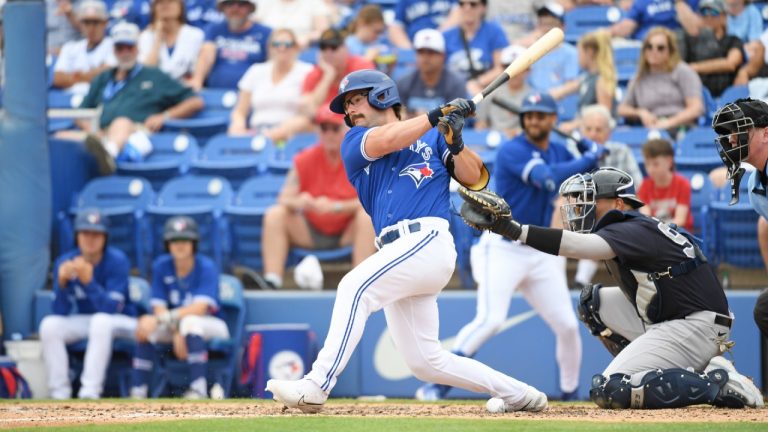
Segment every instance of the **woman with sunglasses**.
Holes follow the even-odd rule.
[[[702,85],[698,74],[688,65],[681,61],[675,34],[669,29],[662,27],[653,27],[647,34],[643,43],[643,49],[635,77],[631,80],[624,99],[618,107],[618,115],[622,116],[630,123],[640,124],[648,128],[665,129],[675,132],[682,126],[693,125],[704,111],[702,97]]]
[[[299,50],[295,34],[290,29],[279,29],[272,32],[269,43],[267,62],[253,64],[238,83],[239,93],[238,101],[232,112],[228,133],[232,135],[255,133],[261,133],[273,140],[283,140],[306,128],[307,123],[300,115],[301,88],[305,78],[312,69],[311,65],[298,60]]]
[[[152,23],[140,34],[139,45],[139,61],[145,65],[158,67],[161,71],[165,72],[175,79],[186,81],[191,78],[205,35],[201,29],[186,24],[185,4],[183,0],[152,0],[150,13]]]

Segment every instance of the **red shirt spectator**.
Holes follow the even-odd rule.
[[[690,208],[691,202],[691,187],[689,181],[682,175],[674,173],[670,184],[665,187],[658,187],[652,177],[647,177],[643,182],[638,193],[638,197],[645,202],[650,211],[651,216],[655,217],[665,222],[672,222],[676,209],[679,204],[684,204]],[[692,214],[689,210],[684,228],[692,233],[693,227],[693,219]]]

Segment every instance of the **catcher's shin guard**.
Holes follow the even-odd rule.
[[[678,408],[698,404],[713,404],[722,386],[728,379],[727,372],[721,369],[715,370],[707,374],[700,374],[679,368],[673,368],[647,372],[641,379],[640,384],[636,386],[631,385],[630,376],[622,374],[613,374],[607,379],[600,374],[593,377],[590,393],[590,399],[602,408],[617,409],[625,408],[646,409]]]
[[[597,337],[614,357],[630,343],[628,339],[606,327],[601,320],[599,313],[600,306],[599,291],[603,286],[600,284],[588,284],[582,288],[577,309],[579,318],[588,328],[593,336]]]

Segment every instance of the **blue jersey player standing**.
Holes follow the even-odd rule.
[[[456,260],[455,246],[449,230],[449,183],[451,176],[471,189],[481,189],[487,184],[488,173],[478,155],[464,146],[461,137],[464,118],[474,113],[474,103],[463,99],[457,99],[424,115],[400,122],[401,105],[395,83],[383,73],[371,70],[352,72],[341,81],[338,95],[330,104],[332,111],[344,114],[346,122],[352,127],[343,141],[341,150],[347,175],[374,224],[378,252],[361,263],[343,278],[339,285],[327,338],[310,372],[299,381],[271,380],[266,385],[277,400],[287,407],[309,412],[319,412],[362,336],[366,320],[371,313],[383,308],[392,339],[416,378],[493,395],[497,411],[541,411],[547,407],[546,396],[534,388],[490,368],[475,360],[455,355],[443,349],[438,338],[439,327],[437,297],[452,275]],[[439,121],[445,124],[445,137],[435,128]]]

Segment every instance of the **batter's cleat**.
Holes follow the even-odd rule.
[[[316,383],[309,379],[295,380],[287,380],[271,379],[267,382],[266,391],[272,392],[274,400],[280,402],[287,408],[296,408],[305,413],[316,413],[321,411],[328,396]]]
[[[718,374],[723,372],[727,373],[727,381],[722,386],[718,395],[713,404],[721,407],[736,408],[750,407],[753,408],[762,408],[764,404],[763,396],[759,389],[754,384],[751,379],[737,372],[733,364],[722,356],[716,356],[710,362],[704,371],[714,381],[718,380]]]
[[[415,399],[421,401],[436,401],[444,399],[451,388],[451,386],[440,384],[428,383],[423,385],[416,391],[415,395]]]
[[[548,407],[547,395],[530,386],[529,385],[526,395],[522,401],[515,404],[509,403],[505,399],[493,398],[488,402],[487,406],[490,412],[518,412],[522,411],[533,412],[540,412],[544,410]],[[491,411],[490,408],[493,405],[497,405],[491,402],[498,402],[498,408]],[[499,403],[503,401],[503,406]]]

